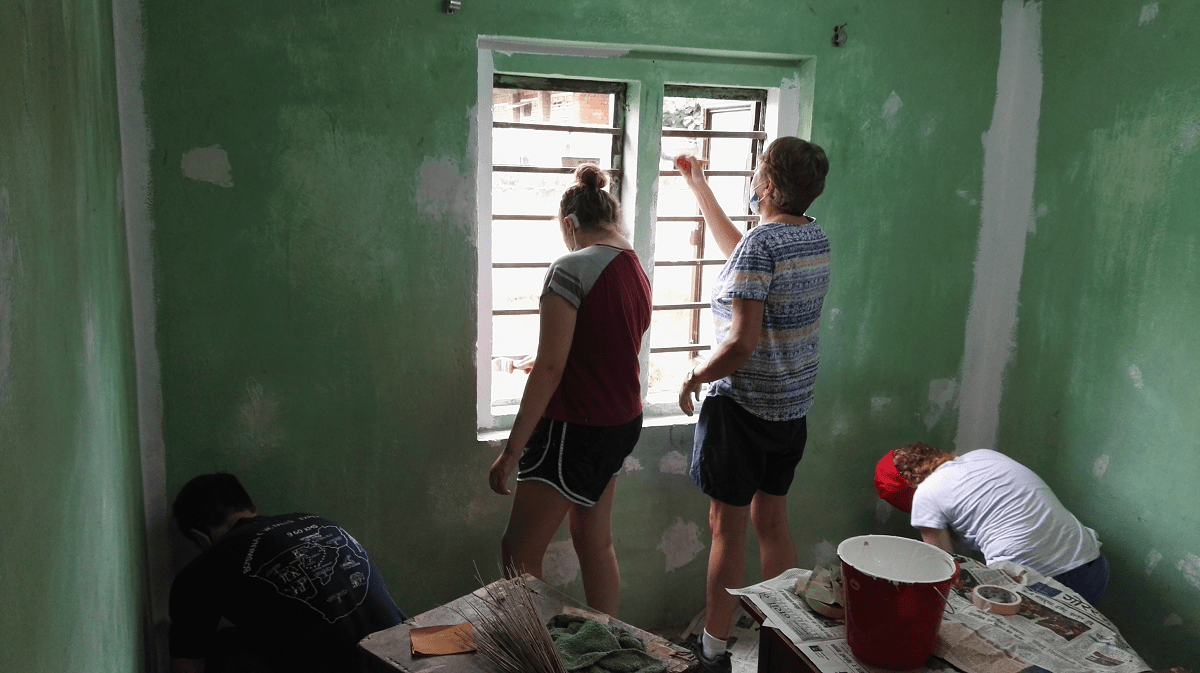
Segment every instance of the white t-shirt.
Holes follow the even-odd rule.
[[[1082,525],[1060,502],[1044,481],[1026,467],[998,452],[980,448],[941,465],[917,487],[913,499],[911,523],[914,527],[949,528],[983,553],[986,562],[1011,561],[1031,568],[1047,576],[1057,575],[1096,559],[1101,552],[1095,531]]]

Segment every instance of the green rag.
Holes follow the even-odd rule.
[[[548,624],[550,634],[567,670],[585,673],[665,673],[666,665],[648,654],[644,643],[638,638],[620,629],[583,617],[571,615],[556,615]]]

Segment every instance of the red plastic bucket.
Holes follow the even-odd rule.
[[[865,664],[903,672],[921,667],[933,653],[948,591],[957,573],[957,566],[950,555],[934,546],[914,539],[877,535],[866,535],[845,539],[837,548],[844,575],[847,640],[852,652]]]

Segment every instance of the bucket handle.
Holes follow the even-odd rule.
[[[949,600],[950,588],[959,580],[962,570],[961,566],[956,559],[954,561],[955,569],[951,577],[951,581],[948,586],[945,594],[935,585],[933,585],[934,590],[938,592],[945,600],[943,609],[943,613],[948,607],[951,614],[956,614],[956,610]]]
[[[948,608],[951,615],[952,614],[956,614],[956,610],[950,602],[949,597],[950,590],[949,587],[944,595],[938,587],[934,586],[934,590],[938,592],[945,600],[943,609],[944,613]]]

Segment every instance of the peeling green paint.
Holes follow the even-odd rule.
[[[1016,360],[1007,380],[1000,442],[1042,473],[1069,508],[1098,531],[1114,570],[1110,593],[1099,605],[1155,669],[1200,660],[1200,604],[1190,562],[1200,549],[1200,513],[1194,487],[1200,477],[1200,423],[1195,412],[1194,383],[1200,375],[1200,310],[1200,233],[1194,218],[1200,203],[1200,162],[1191,131],[1200,115],[1200,89],[1195,70],[1200,51],[1188,36],[1200,27],[1200,15],[1194,7],[1157,2],[1148,14],[1136,2],[1099,13],[1068,3],[1047,3],[1044,14],[1046,72],[1036,198],[1046,211],[1028,242]]]
[[[0,5],[0,194],[0,555],[0,670],[29,672],[141,670],[146,570],[133,380],[132,337],[120,176],[121,172],[110,6],[102,2],[52,3],[15,1]]]

